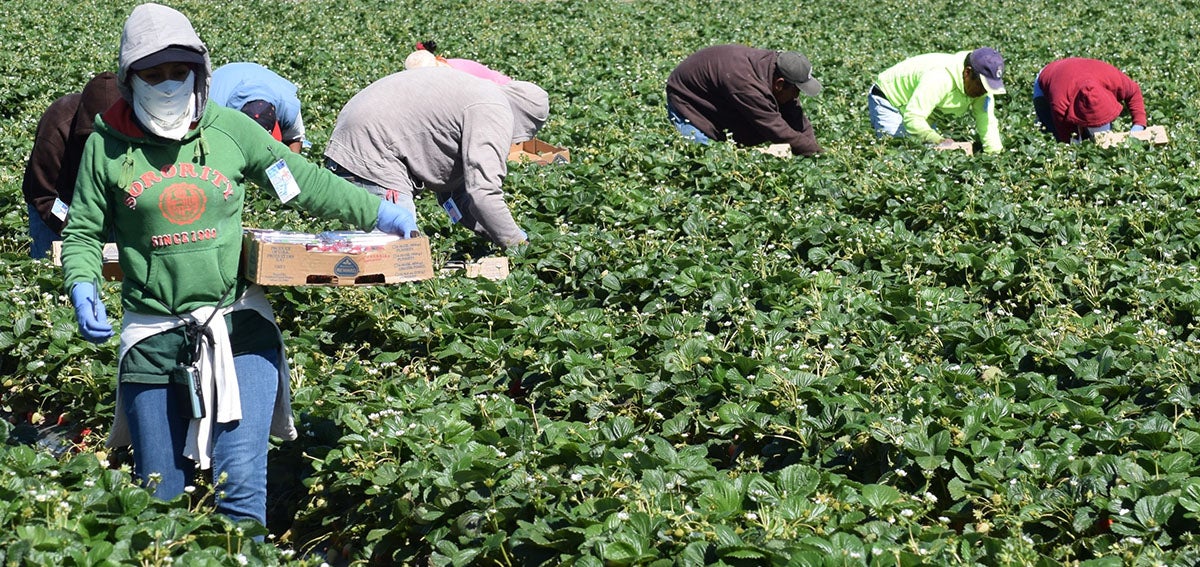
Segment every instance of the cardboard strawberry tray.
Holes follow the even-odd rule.
[[[115,244],[110,242],[105,244],[102,251],[102,277],[108,281],[121,281],[123,278],[123,272],[120,266],[118,256],[118,250]],[[54,266],[61,266],[62,241],[54,241],[51,245],[50,257]]]
[[[539,165],[562,164],[570,162],[570,153],[568,149],[550,144],[535,138],[528,141],[511,145],[507,161],[518,162],[531,162]]]
[[[425,236],[403,239],[392,235],[351,231],[314,234],[271,230],[246,229],[243,241],[243,276],[250,281],[263,285],[293,286],[312,285],[340,286],[382,285],[429,279],[434,277],[429,241]]]

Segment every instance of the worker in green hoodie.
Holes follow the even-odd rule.
[[[101,344],[113,335],[99,291],[101,248],[112,228],[124,276],[121,295],[123,311],[118,368],[117,408],[109,446],[133,445],[136,475],[162,499],[172,498],[192,484],[196,467],[214,469],[218,511],[234,519],[253,519],[265,525],[266,459],[270,434],[289,440],[297,437],[289,402],[288,373],[280,332],[262,289],[238,277],[246,181],[276,189],[282,199],[312,214],[339,219],[357,227],[407,236],[418,229],[411,212],[358,189],[293,152],[243,113],[208,102],[211,66],[207,49],[183,13],[158,4],[141,4],[127,18],[121,38],[117,78],[121,99],[95,121],[95,130],[85,147],[61,254],[66,282],[82,336]]]

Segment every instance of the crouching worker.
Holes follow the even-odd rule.
[[[984,47],[970,51],[924,54],[907,59],[880,73],[868,96],[868,110],[872,128],[877,136],[910,137],[942,147],[952,147],[956,142],[938,132],[930,123],[930,118],[935,112],[945,117],[958,117],[970,112],[974,118],[976,131],[985,152],[996,153],[1003,150],[999,124],[995,115],[994,96],[1007,92],[1003,83],[1004,60],[996,50]]]
[[[86,140],[92,134],[94,117],[105,110],[120,98],[116,85],[116,76],[111,72],[104,72],[95,76],[86,84],[81,93],[72,93],[59,98],[52,103],[39,121],[31,154],[24,173],[22,189],[29,212],[30,256],[35,259],[46,258],[55,241],[60,241],[73,197],[75,181]]]
[[[279,329],[262,289],[238,277],[246,180],[298,190],[289,201],[312,214],[337,218],[358,227],[405,235],[417,229],[409,211],[357,190],[326,170],[293,153],[243,113],[208,103],[210,64],[207,49],[184,14],[159,4],[137,6],[125,22],[120,44],[117,79],[122,98],[96,120],[94,134],[86,144],[63,246],[64,277],[82,336],[99,344],[114,335],[100,292],[101,246],[112,226],[124,275],[116,415],[109,446],[133,445],[135,475],[162,499],[174,498],[192,484],[196,468],[213,470],[217,511],[229,517],[266,523],[266,461],[270,434],[289,440],[296,438],[289,401],[288,371]]]
[[[239,110],[251,117],[277,140],[281,141],[293,151],[299,153],[307,143],[297,86],[264,66],[249,62],[236,62],[223,65],[214,71],[211,83],[210,98],[215,104]]]
[[[1096,59],[1080,58],[1067,58],[1055,61],[1045,66],[1036,77],[1033,86],[1033,102],[1038,120],[1044,130],[1053,134],[1057,141],[1065,143],[1091,139],[1095,133],[1111,131],[1113,121],[1127,109],[1132,117],[1131,132],[1142,131],[1147,124],[1147,114],[1140,85],[1111,64]]]
[[[507,172],[507,157],[511,144],[531,140],[548,118],[549,104],[547,93],[532,83],[516,80],[500,85],[450,68],[437,66],[405,70],[377,80],[352,97],[340,112],[325,152],[327,167],[367,191],[399,204],[415,214],[414,196],[424,189],[434,193],[453,223],[464,225],[497,245],[508,246],[525,243],[528,237],[515,221],[505,201],[502,185]]]
[[[808,118],[798,100],[798,95],[815,96],[824,88],[812,75],[812,66],[806,56],[794,51],[782,52],[730,44],[707,47],[688,56],[669,75],[666,86],[668,119],[684,137],[697,143],[708,144],[713,140],[724,141],[727,136],[740,145],[753,146],[765,143],[788,144],[793,155],[812,156],[823,152]]]

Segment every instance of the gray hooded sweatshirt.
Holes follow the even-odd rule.
[[[209,54],[206,46],[195,31],[187,17],[173,9],[159,4],[147,3],[135,7],[126,21],[122,32],[121,47],[117,77],[119,90],[123,98],[132,105],[133,99],[130,83],[130,67],[138,61],[167,47],[181,47],[200,53],[204,60],[203,69],[194,67],[195,77],[196,105],[195,122],[200,120],[206,107],[212,72]]]
[[[443,203],[450,196],[463,211],[465,224],[498,244],[509,245],[523,241],[526,235],[515,223],[503,197],[502,183],[507,171],[507,155],[511,144],[531,139],[548,118],[548,94],[534,84],[517,80],[502,86],[451,68],[415,68],[381,78],[352,97],[339,114],[324,155],[355,175],[386,188],[411,194],[420,186],[435,192]]]

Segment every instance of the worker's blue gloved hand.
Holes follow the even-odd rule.
[[[1141,125],[1133,125],[1130,129],[1131,132],[1137,132],[1145,130],[1145,126]]]
[[[386,200],[381,200],[378,211],[376,226],[377,230],[407,238],[420,234],[413,214],[406,208]]]
[[[70,294],[73,303],[80,332],[83,337],[90,342],[98,344],[103,343],[113,336],[113,329],[108,320],[104,304],[99,298],[96,287],[92,282],[80,282],[73,285]]]

